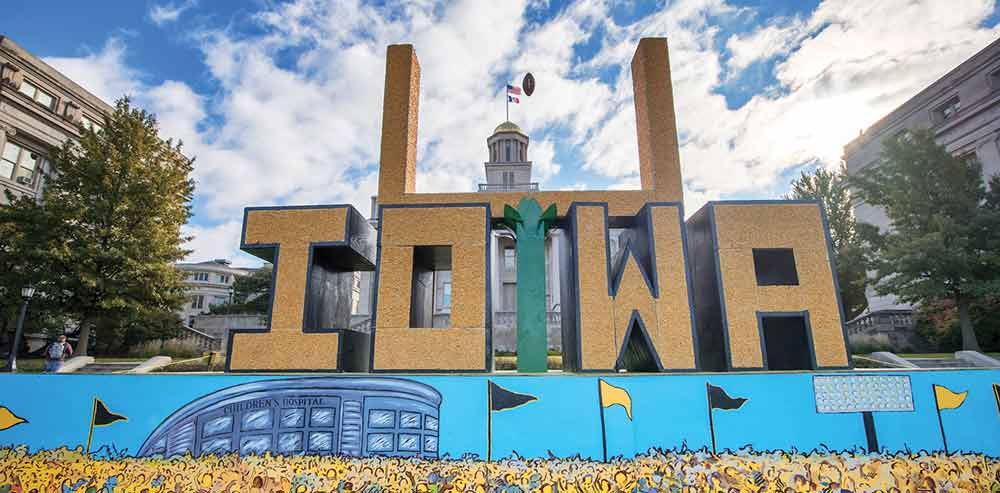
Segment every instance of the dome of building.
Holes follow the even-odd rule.
[[[509,121],[505,121],[496,127],[493,133],[494,135],[498,133],[507,132],[515,132],[523,135],[527,135],[520,129],[520,127],[514,123]]]

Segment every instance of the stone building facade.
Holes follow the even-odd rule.
[[[882,118],[845,146],[843,158],[851,175],[877,164],[884,140],[902,135],[908,130],[917,128],[932,129],[937,141],[955,155],[976,158],[983,166],[984,180],[1000,172],[1000,40],[996,40]],[[890,321],[911,320],[911,316],[900,318],[901,313],[912,313],[912,307],[891,296],[879,296],[870,287],[868,293],[869,309],[848,323],[852,340],[859,336],[901,330],[899,324]],[[888,219],[882,210],[859,201],[854,210],[857,219],[885,229],[889,227]]]
[[[212,306],[231,303],[233,294],[233,284],[236,278],[251,275],[254,269],[232,267],[229,262],[223,259],[193,263],[179,263],[174,266],[187,274],[184,282],[189,302],[184,305],[178,314],[188,327],[195,327],[195,317],[209,312]]]
[[[50,169],[49,156],[67,140],[79,138],[83,127],[100,129],[105,117],[113,111],[112,107],[40,59],[25,50],[8,37],[0,35],[0,204],[8,203],[4,189],[17,196],[39,196],[44,186],[44,177]]]

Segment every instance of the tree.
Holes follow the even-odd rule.
[[[234,281],[232,303],[210,306],[210,312],[214,314],[266,314],[269,307],[272,284],[272,267],[268,266],[258,269],[248,276],[237,276]]]
[[[851,197],[846,181],[846,171],[843,166],[835,172],[818,167],[813,173],[803,172],[791,185],[791,190],[787,198],[803,200],[819,200],[826,212],[835,259],[841,302],[848,320],[853,319],[864,311],[868,305],[865,293],[867,282],[868,251],[860,233],[860,229],[852,211]]]
[[[20,289],[29,283],[36,287],[36,292],[30,303],[25,326],[34,329],[40,328],[40,321],[46,325],[57,311],[55,305],[58,298],[54,284],[45,282],[46,262],[45,240],[51,225],[46,222],[47,218],[34,216],[31,207],[35,200],[28,197],[15,198],[8,190],[3,190],[9,202],[16,203],[23,201],[27,207],[0,207],[0,327],[6,344],[12,344],[14,335],[16,317],[23,302]]]
[[[962,347],[968,350],[980,350],[970,315],[970,308],[976,301],[1000,290],[1000,180],[992,179],[988,190],[982,179],[982,168],[978,161],[954,156],[935,142],[930,130],[916,130],[885,142],[879,163],[868,167],[851,179],[851,184],[859,193],[859,197],[870,205],[883,208],[891,226],[873,237],[878,253],[874,262],[878,283],[875,289],[881,294],[893,294],[906,302],[927,305],[950,300],[957,309],[962,338]]]
[[[187,254],[181,245],[188,239],[181,235],[180,227],[190,218],[190,203],[195,185],[190,177],[193,161],[182,154],[180,144],[160,138],[155,116],[132,106],[126,97],[116,103],[115,111],[104,120],[103,131],[85,130],[79,142],[68,141],[51,159],[53,171],[40,200],[17,200],[0,213],[0,223],[9,218],[16,220],[13,227],[22,231],[32,228],[43,255],[38,260],[40,274],[50,286],[63,312],[74,316],[79,326],[80,336],[77,353],[87,355],[90,331],[99,332],[99,326],[117,327],[125,320],[141,318],[138,314],[176,310],[184,301],[182,275],[172,265]],[[31,221],[45,226],[45,232],[31,225]]]

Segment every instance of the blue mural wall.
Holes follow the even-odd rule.
[[[333,392],[373,392],[362,398],[365,412],[377,408],[394,410],[396,419],[418,420],[419,447],[407,441],[403,447],[424,457],[457,458],[471,454],[485,458],[488,428],[492,428],[492,458],[568,456],[601,459],[606,448],[608,456],[632,457],[652,449],[711,448],[707,384],[718,387],[734,401],[713,404],[712,423],[719,451],[750,446],[755,450],[856,450],[866,448],[866,431],[860,412],[818,412],[814,377],[829,375],[896,375],[908,377],[913,411],[872,412],[880,450],[887,452],[943,449],[942,428],[950,451],[1000,456],[1000,408],[994,385],[1000,383],[1000,370],[946,370],[902,372],[786,373],[651,375],[450,376],[360,377],[349,376],[59,375],[0,375],[0,410],[5,417],[0,424],[0,447],[26,446],[32,451],[86,445],[96,407],[95,398],[110,412],[128,419],[93,428],[92,450],[117,450],[133,456],[150,440],[145,454],[150,454],[155,432],[169,428],[169,419],[182,411],[210,405],[229,389],[253,389],[258,400],[273,394],[276,408],[285,405],[342,406],[331,401],[281,402],[291,387],[324,387]],[[368,441],[362,437],[351,454],[365,456],[379,453],[367,449]],[[935,400],[935,384],[953,393],[950,401]],[[393,424],[395,434],[406,432],[402,420]],[[609,385],[608,394],[600,395],[599,379]],[[276,450],[280,431],[275,427],[272,450]],[[396,437],[389,453],[402,452]],[[501,390],[489,395],[490,380]],[[941,402],[959,405],[938,411]],[[424,441],[438,434],[433,448]],[[879,388],[872,388],[877,406]],[[386,448],[376,440],[372,449]],[[242,412],[252,405],[231,408]]]

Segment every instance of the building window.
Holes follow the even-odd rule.
[[[988,79],[990,86],[994,91],[1000,89],[1000,66],[991,71],[988,75]]]
[[[47,108],[52,109],[55,100],[53,96],[46,92],[27,80],[23,80],[18,91],[27,96],[37,103]]]
[[[202,434],[203,437],[208,437],[224,433],[228,433],[232,432],[233,419],[232,416],[222,416],[210,420],[205,423],[203,427]]]
[[[776,248],[774,249],[753,249],[753,260],[758,286],[798,285],[798,280],[793,251],[789,248]]]
[[[209,278],[209,274],[205,272],[197,272],[192,275],[192,279],[195,281],[202,281],[207,282]]]
[[[427,452],[436,453],[438,446],[438,437],[428,435],[424,437],[424,451]]]
[[[504,247],[504,253],[503,264],[505,272],[516,272],[516,253],[515,248],[511,247]]]
[[[946,102],[932,110],[932,122],[935,124],[939,124],[953,117],[961,108],[960,101],[958,96],[954,96]]]
[[[304,409],[300,408],[294,408],[290,409],[286,409],[282,411],[282,415],[280,421],[282,428],[298,428],[303,426],[304,422]]]
[[[368,428],[395,428],[395,412],[390,410],[380,410],[374,409],[369,411]]]
[[[421,414],[412,412],[400,411],[400,428],[415,429],[421,429]]]
[[[505,142],[506,156],[506,162],[511,162],[512,160],[512,145],[510,140],[506,140]]]
[[[284,433],[279,435],[278,448],[281,453],[290,453],[300,451],[302,450],[302,433]]]
[[[335,422],[335,409],[331,408],[313,408],[310,412],[310,427],[333,427]]]
[[[204,296],[200,295],[193,297],[192,302],[191,308],[198,309],[202,309],[204,305]]]
[[[510,282],[502,284],[501,298],[502,296],[501,303],[504,311],[512,312],[516,311],[516,283],[508,283]]]
[[[210,302],[210,306],[223,305],[227,303],[228,301],[227,297],[223,296],[213,296],[212,300]]]
[[[393,449],[393,434],[385,433],[374,433],[368,435],[367,443],[369,452],[391,452]]]
[[[405,451],[420,452],[420,434],[399,434],[398,437],[399,440],[398,451]]]
[[[313,432],[309,434],[309,451],[328,451],[332,450],[333,436],[332,432]]]
[[[103,130],[103,127],[97,123],[92,119],[85,115],[81,116],[81,124],[84,128],[88,130],[92,130],[96,132]]]
[[[219,283],[223,283],[224,284],[229,282],[229,276],[224,274],[218,274]]]
[[[442,291],[441,302],[438,308],[441,310],[449,310],[451,306],[452,285],[451,282],[444,282],[442,285]]]
[[[241,430],[245,431],[254,430],[262,430],[272,428],[271,409],[267,409],[253,410],[245,412],[243,416]]]
[[[4,146],[0,163],[0,176],[14,180],[20,184],[29,186],[33,184],[41,159],[39,155],[20,145],[7,141]]]

